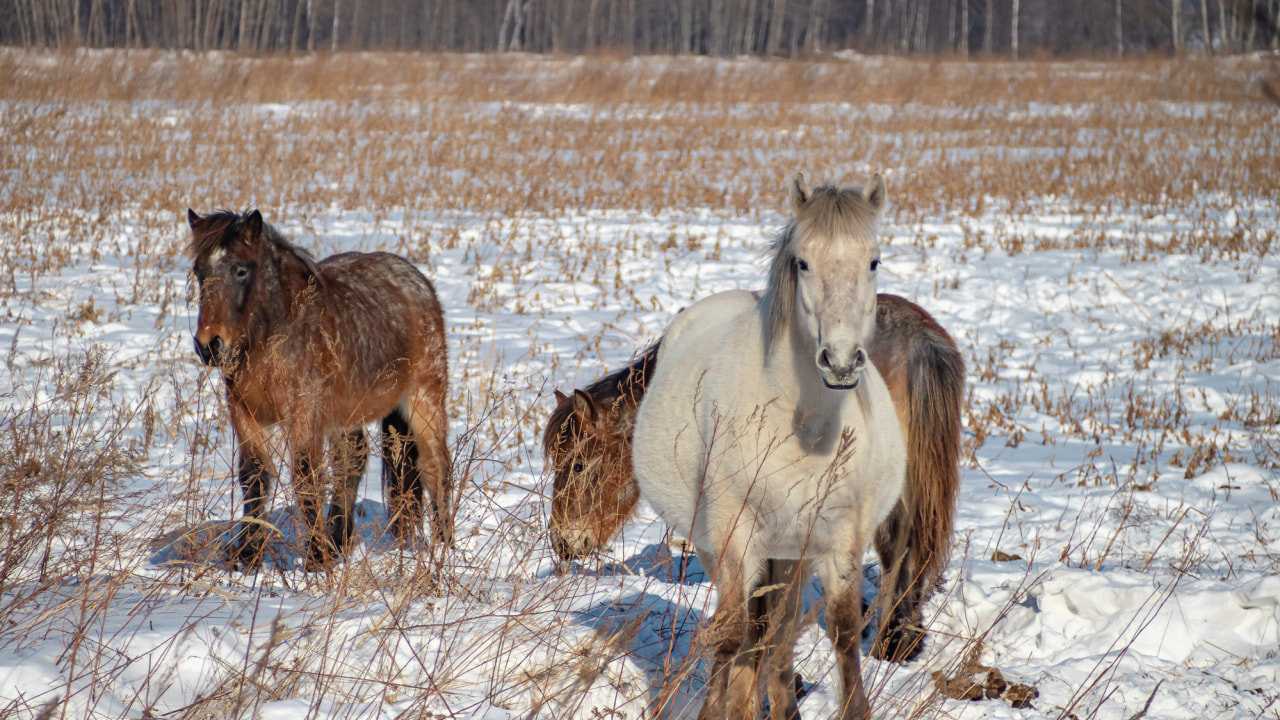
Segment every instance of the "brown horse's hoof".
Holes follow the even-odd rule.
[[[262,568],[263,546],[252,543],[244,543],[230,549],[228,560],[234,570],[247,574],[254,574]]]
[[[332,545],[326,540],[308,542],[306,557],[303,568],[308,573],[329,571],[337,564],[338,554]]]
[[[885,660],[896,663],[903,663],[912,661],[919,657],[923,650],[925,635],[923,631],[898,625],[882,632],[873,645],[870,655],[878,660]]]

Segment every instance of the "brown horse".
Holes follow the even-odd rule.
[[[920,306],[896,295],[877,295],[876,329],[868,354],[890,390],[907,447],[907,478],[899,504],[877,530],[874,543],[883,568],[881,602],[884,620],[872,653],[877,657],[901,661],[916,657],[922,648],[922,603],[929,597],[948,562],[959,476],[960,436],[965,373],[963,359],[947,332]],[[653,344],[630,365],[566,396],[556,391],[558,403],[544,430],[543,452],[555,474],[549,537],[556,552],[566,560],[590,555],[609,542],[637,506],[640,491],[632,469],[631,436],[635,414],[656,363],[658,344]]]
[[[631,438],[636,411],[655,366],[659,344],[654,342],[627,367],[612,373],[582,389],[575,389],[571,398],[556,390],[557,406],[548,420],[543,439],[543,454],[555,469],[550,527],[552,543],[560,557],[569,559],[590,554],[610,540],[635,509],[641,495],[632,467]]]
[[[257,209],[244,215],[224,211],[205,216],[187,211],[192,234],[189,250],[199,288],[199,317],[194,346],[203,363],[218,367],[225,381],[232,425],[237,441],[237,468],[245,512],[233,545],[232,562],[247,572],[261,567],[264,538],[262,514],[274,477],[266,443],[272,428],[279,426],[290,452],[294,489],[301,507],[307,571],[322,569],[346,549],[353,531],[353,504],[369,451],[363,427],[375,420],[381,422],[384,483],[393,535],[406,542],[418,535],[423,523],[423,485],[430,497],[435,540],[446,545],[452,541],[451,468],[447,444],[447,352],[442,311],[431,283],[406,259],[386,253],[343,253],[318,262],[264,221]],[[326,494],[324,475],[326,441],[335,485],[326,524],[318,513]]]

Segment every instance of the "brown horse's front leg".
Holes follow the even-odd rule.
[[[328,568],[334,557],[335,553],[324,527],[320,512],[326,493],[316,461],[322,456],[323,444],[314,441],[295,451],[292,465],[294,486],[301,512],[300,535],[305,544],[304,571],[312,572]]]
[[[354,529],[354,503],[359,484],[364,475],[368,460],[369,444],[364,429],[357,429],[338,436],[332,441],[331,454],[333,458],[332,470],[335,484],[327,518],[328,533],[332,545],[341,556],[346,554]]]
[[[237,436],[237,472],[243,500],[243,513],[239,528],[234,532],[230,555],[230,561],[235,569],[245,572],[253,572],[261,568],[265,539],[263,510],[272,490],[273,475],[270,469],[270,460],[262,441],[264,428],[245,412],[233,406],[231,415],[233,429]]]
[[[393,536],[401,543],[408,545],[417,537],[421,530],[422,520],[422,484],[418,471],[418,445],[412,439],[409,422],[400,409],[395,409],[382,420],[382,464],[384,496],[387,507],[388,523]]]

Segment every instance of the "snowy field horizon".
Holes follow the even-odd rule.
[[[1173,60],[970,63],[850,56],[807,62],[681,58],[565,58],[375,54],[293,59],[139,52],[42,53],[0,49],[0,317],[0,716],[20,718],[694,718],[711,661],[699,634],[717,604],[713,586],[646,501],[600,557],[564,564],[545,540],[552,482],[539,443],[555,397],[620,367],[656,338],[679,310],[718,291],[762,288],[770,239],[786,220],[786,178],[799,170],[813,183],[860,183],[880,171],[888,186],[879,290],[918,302],[954,337],[968,367],[962,478],[951,563],[925,611],[928,639],[921,657],[903,665],[863,658],[874,718],[1280,718],[1280,169],[1275,160],[1280,117],[1256,84],[1279,73],[1274,56]],[[397,548],[378,531],[384,509],[376,456],[359,491],[356,547],[334,572],[305,574],[292,539],[288,477],[281,480],[269,518],[286,532],[258,574],[232,572],[224,548],[240,503],[222,383],[192,351],[196,312],[187,245],[186,211],[260,208],[265,220],[314,254],[382,250],[405,255],[433,282],[444,309],[450,365],[450,442],[459,494],[456,547],[436,566],[427,547]],[[804,718],[831,717],[839,692],[816,580],[805,597],[815,616],[796,647]],[[960,699],[941,681],[989,669],[1035,693]],[[864,595],[873,596],[880,571],[869,552]]]

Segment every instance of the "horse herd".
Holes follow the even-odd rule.
[[[877,293],[877,228],[887,194],[879,175],[863,186],[811,186],[797,173],[787,185],[792,215],[775,241],[765,290],[719,292],[678,313],[662,336],[628,366],[568,395],[555,391],[556,405],[544,428],[543,451],[554,478],[549,534],[552,547],[566,561],[586,556],[609,544],[644,496],[674,532],[689,541],[717,589],[718,603],[708,634],[713,661],[700,718],[758,718],[767,695],[771,719],[798,718],[793,648],[802,615],[801,588],[815,572],[824,586],[827,624],[841,682],[840,718],[865,718],[870,710],[861,677],[862,553],[874,545],[883,570],[875,608],[881,618],[871,654],[901,663],[918,656],[924,635],[922,609],[948,562],[958,484],[964,363],[952,339],[926,311],[904,298]],[[447,348],[441,307],[430,281],[405,259],[389,253],[343,253],[318,262],[252,212],[188,213],[193,271],[200,293],[195,352],[224,378],[245,510],[233,536],[229,561],[244,572],[261,567],[267,525],[262,516],[274,477],[267,438],[277,426],[289,451],[308,572],[330,567],[351,544],[355,495],[371,450],[363,427],[379,421],[389,530],[400,542],[414,541],[429,509],[432,539],[438,549],[452,545],[454,511],[447,434]]]

